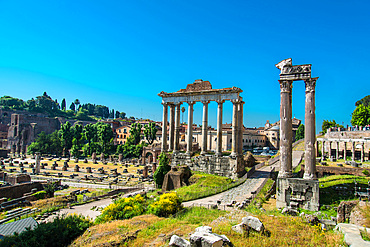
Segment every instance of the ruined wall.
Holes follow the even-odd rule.
[[[172,157],[172,161],[171,166],[180,165],[185,165],[189,166],[191,170],[196,171],[205,172],[203,173],[213,174],[221,176],[229,177],[233,179],[236,179],[242,176],[246,173],[244,161],[242,157],[233,158],[226,156],[222,157],[218,157],[214,155],[212,156],[195,156],[190,158],[184,154],[177,154],[176,156]]]
[[[363,173],[364,170],[367,170],[370,174],[370,169],[350,167],[338,167],[320,166],[316,166],[316,169],[317,175],[319,178],[324,176],[331,175],[348,175],[365,176]]]
[[[11,124],[8,131],[8,148],[14,152],[25,152],[26,146],[30,145],[37,137],[43,130],[46,134],[50,134],[56,130],[60,129],[60,121],[56,118],[50,118],[42,116],[34,115],[12,114],[11,119]]]
[[[30,183],[25,183],[12,186],[2,187],[0,187],[0,193],[1,197],[4,197],[13,199],[21,197],[26,193],[30,193],[33,188],[37,188],[38,190],[42,190],[43,188],[42,184],[39,182],[32,182]]]

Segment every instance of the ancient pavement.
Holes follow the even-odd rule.
[[[278,170],[280,162],[276,162],[270,166],[265,166],[261,168],[256,170],[254,174],[242,184],[234,188],[216,195],[211,196],[204,198],[186,202],[182,203],[186,207],[191,207],[194,203],[195,205],[204,204],[217,204],[217,201],[221,201],[221,205],[226,205],[234,201],[237,203],[239,203],[252,196],[252,192],[259,191],[264,185],[268,179],[270,175],[270,173],[273,169]],[[293,169],[298,166],[302,159],[305,151],[293,151]]]

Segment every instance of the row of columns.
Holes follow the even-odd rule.
[[[324,150],[325,144],[327,142],[329,143],[329,153],[328,151],[329,157],[331,156],[332,144],[334,142],[336,143],[336,159],[338,159],[339,155],[339,144],[340,142],[338,141],[322,141],[321,153],[322,153],[321,157],[321,161],[323,161],[324,157],[325,149]],[[356,142],[352,140],[351,145],[352,161],[355,161],[355,152]],[[343,159],[346,160],[347,158],[347,143],[345,140],[344,142]],[[361,142],[361,162],[364,162],[364,144],[365,143]]]
[[[279,174],[279,177],[284,178],[292,177],[292,141],[293,137],[292,126],[292,80],[279,80],[281,92],[280,93],[281,98],[280,105],[280,151],[281,153],[280,158],[281,166]],[[315,127],[315,87],[317,78],[312,78],[305,80],[305,166],[304,179],[314,179],[316,176],[316,159],[315,144],[316,140]]]
[[[162,103],[163,107],[162,132],[162,151],[174,152],[175,154],[179,152],[180,129],[180,107],[182,102],[176,104],[168,103]],[[242,154],[243,150],[242,142],[243,134],[243,106],[244,102],[239,99],[237,100],[232,100],[233,106],[232,136],[232,151],[231,156],[236,156]],[[217,139],[216,156],[222,156],[222,138],[223,104],[226,100],[216,100],[218,105],[217,110]],[[201,154],[206,154],[208,150],[207,144],[208,130],[208,105],[210,101],[201,101],[203,104],[202,136]],[[190,155],[192,154],[193,136],[193,107],[196,102],[192,101],[187,103],[188,105],[188,124],[187,131],[188,135],[186,140],[187,144],[187,149],[186,153]],[[170,108],[169,131],[169,142],[167,146],[168,112],[168,105]]]

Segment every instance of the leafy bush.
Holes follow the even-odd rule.
[[[0,243],[0,247],[5,247],[9,246],[20,247],[30,246],[47,247],[51,246],[56,247],[60,247],[69,245],[74,239],[83,234],[86,229],[92,225],[92,222],[83,216],[77,215],[70,215],[66,216],[56,217],[53,222],[39,224],[34,230],[28,230],[21,233],[10,236],[5,237]]]
[[[171,170],[171,166],[169,164],[169,160],[167,156],[163,151],[159,156],[159,163],[158,167],[153,175],[153,178],[157,186],[161,187],[163,183],[165,175]]]
[[[144,199],[141,195],[136,195],[135,197],[123,198],[121,198],[117,200],[113,203],[109,205],[103,210],[101,215],[96,218],[96,223],[102,223],[114,220],[121,219],[129,219],[135,216],[137,216],[143,214],[145,210],[144,207],[145,200]]]
[[[39,191],[31,195],[34,196],[37,200],[44,199],[45,199],[47,194],[47,192],[45,191]]]
[[[368,170],[364,169],[366,170],[363,170],[362,172],[365,176],[369,176],[369,174],[370,174]]]
[[[165,217],[169,215],[174,214],[180,210],[182,209],[181,202],[182,202],[180,198],[178,197],[176,193],[172,192],[173,193],[167,193],[160,196],[158,201],[153,202],[155,203],[150,204],[148,208],[148,212],[161,217]]]

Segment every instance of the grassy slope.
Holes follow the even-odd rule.
[[[120,241],[137,230],[141,230],[137,235],[137,239],[127,241],[123,246],[165,246],[168,242],[173,233],[188,239],[190,234],[194,231],[196,227],[203,225],[208,225],[212,227],[214,232],[218,234],[225,234],[236,247],[241,246],[338,246],[343,244],[343,236],[332,231],[326,232],[321,231],[321,227],[308,225],[301,217],[294,217],[282,215],[276,210],[274,200],[267,201],[263,206],[267,212],[259,211],[254,205],[265,202],[264,195],[272,185],[271,179],[262,190],[251,207],[247,209],[250,212],[242,211],[236,211],[230,212],[214,210],[210,210],[203,208],[193,208],[173,218],[161,218],[151,215],[147,215],[139,216],[129,220],[115,221],[92,227],[76,240],[72,246],[98,246],[103,243],[115,241]],[[256,233],[251,232],[250,236],[243,236],[232,231],[231,227],[236,224],[240,223],[242,218],[249,214],[252,214],[260,219],[264,224],[266,229],[272,233],[270,237]],[[165,234],[165,236],[160,236],[160,234]]]

